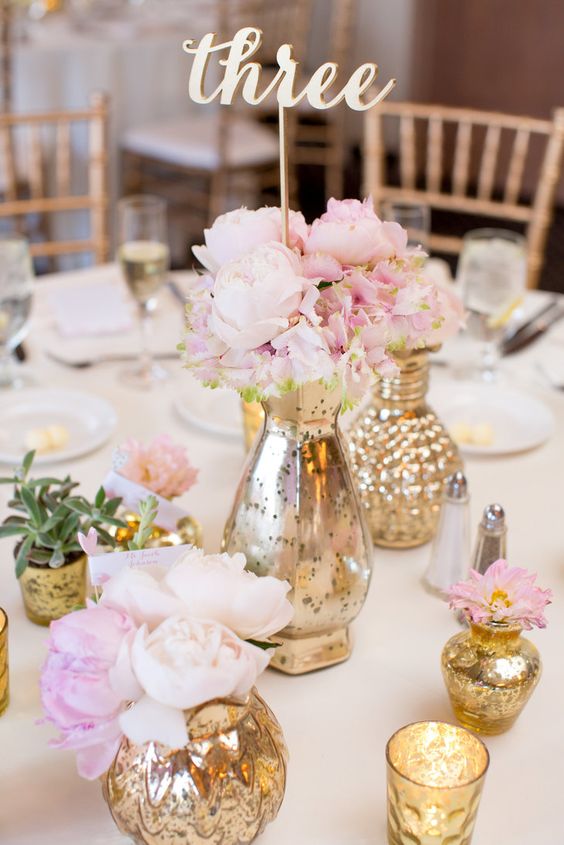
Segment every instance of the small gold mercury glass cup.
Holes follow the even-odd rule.
[[[0,716],[4,713],[7,708],[9,700],[9,680],[8,657],[8,617],[4,610],[0,608]]]
[[[489,754],[483,742],[465,729],[444,722],[419,722],[401,728],[389,740],[386,750],[388,785],[388,845],[470,845],[485,775],[489,764]]]

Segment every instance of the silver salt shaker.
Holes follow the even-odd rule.
[[[472,567],[483,575],[491,564],[501,558],[505,559],[507,555],[507,524],[503,507],[498,504],[490,504],[484,510],[482,518],[478,526],[478,531],[472,558]]]
[[[430,562],[422,582],[428,590],[444,599],[451,585],[467,577],[470,566],[470,549],[469,496],[466,478],[462,472],[458,471],[446,479],[438,527],[432,546]]]

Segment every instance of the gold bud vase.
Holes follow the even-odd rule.
[[[359,411],[349,430],[349,443],[352,466],[361,500],[364,506],[373,541],[376,545],[393,548],[406,548],[418,546],[431,540],[437,527],[445,479],[463,467],[457,448],[443,425],[426,401],[429,379],[428,350],[422,349],[393,355],[400,371],[395,377],[382,379],[376,384],[370,403]]]
[[[536,647],[528,640],[521,637],[521,626],[496,623],[480,624],[471,623],[469,629],[452,637],[445,646],[441,658],[443,676],[455,715],[462,725],[476,732],[493,735],[505,732],[511,727],[527,703],[539,680],[541,672],[541,660]]]
[[[58,619],[85,603],[87,587],[86,576],[86,556],[82,555],[77,559],[58,568],[51,568],[47,566],[39,566],[29,563],[19,580],[26,616],[35,624],[47,626],[54,620]]]
[[[103,794],[119,830],[140,845],[248,845],[276,816],[283,800],[286,779],[287,751],[280,724],[254,688],[245,703],[225,700],[217,700],[185,713],[189,739],[185,747],[176,750],[154,742],[137,745],[124,738],[114,761],[102,781]]]
[[[369,534],[356,493],[338,423],[341,398],[341,388],[329,391],[320,383],[310,383],[279,398],[271,398],[264,403],[266,417],[261,436],[255,442],[242,474],[232,511],[225,528],[223,550],[229,553],[244,552],[247,558],[247,568],[260,576],[273,576],[289,582],[292,588],[289,597],[295,611],[291,624],[275,637],[283,642],[276,650],[271,665],[287,674],[300,674],[332,665],[346,659],[351,653],[348,626],[361,610],[368,590],[372,564],[372,548]]]

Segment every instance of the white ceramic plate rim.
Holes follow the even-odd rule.
[[[187,404],[190,394],[178,395],[174,398],[173,406],[176,412],[185,423],[209,434],[227,439],[241,441],[243,436],[243,432],[242,423],[230,425],[223,425],[215,420],[210,418],[205,418],[191,412]],[[212,388],[203,388],[201,389],[210,390]]]
[[[97,430],[82,440],[81,444],[41,455],[36,455],[34,465],[57,463],[71,460],[94,451],[108,441],[117,425],[117,414],[113,406],[106,400],[96,394],[64,389],[56,389],[28,388],[9,395],[0,412],[0,426],[4,411],[8,411],[11,403],[13,405],[24,399],[27,403],[34,400],[39,408],[43,400],[48,399],[50,406],[55,399],[70,406],[80,407],[82,412],[76,414],[77,418],[83,419],[86,411],[97,420],[98,424]],[[25,453],[25,448],[21,453],[0,448],[0,463],[16,465],[23,457]]]

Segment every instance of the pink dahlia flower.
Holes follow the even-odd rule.
[[[507,561],[500,559],[490,566],[484,575],[472,569],[468,580],[453,585],[449,591],[450,609],[461,609],[473,623],[491,623],[516,624],[528,630],[535,626],[542,628],[547,627],[543,609],[553,600],[551,590],[543,590],[535,585],[536,575],[528,573],[526,569],[509,567]]]
[[[196,481],[199,471],[190,464],[185,448],[174,444],[168,435],[160,434],[147,444],[130,437],[119,449],[127,455],[127,461],[119,470],[121,475],[145,487],[149,490],[165,498],[172,498],[180,495],[190,489]]]
[[[84,609],[74,612],[50,624],[49,652],[41,673],[40,688],[45,720],[52,723],[60,732],[60,737],[50,742],[51,747],[68,748],[76,751],[78,773],[88,779],[96,779],[108,769],[116,754],[123,734],[118,719],[123,707],[123,697],[114,691],[110,681],[111,671],[117,663],[122,645],[127,638],[132,639],[136,629],[128,615],[112,608],[92,605]]]

